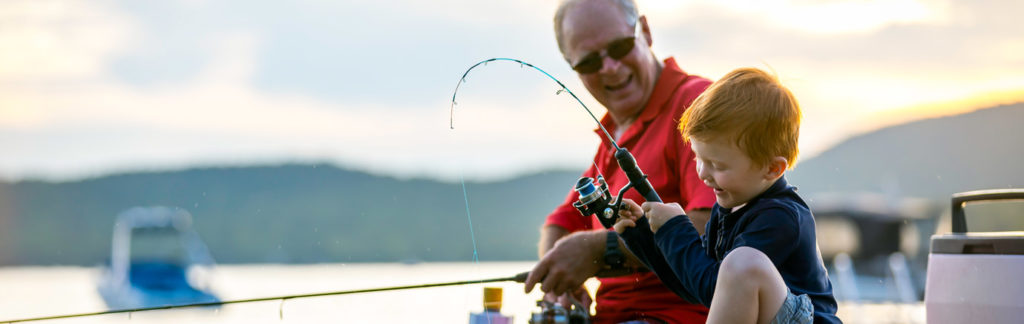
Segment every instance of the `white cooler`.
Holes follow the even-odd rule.
[[[971,233],[967,229],[963,206],[968,202],[1014,199],[1024,199],[1024,189],[976,191],[954,194],[952,198],[952,213],[953,233],[932,236],[928,263],[925,296],[927,323],[933,324],[946,323],[1024,323],[1024,232],[989,232]]]

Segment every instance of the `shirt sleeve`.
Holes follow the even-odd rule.
[[[800,228],[796,214],[782,207],[773,207],[758,211],[758,215],[754,218],[734,240],[733,248],[747,246],[757,249],[766,255],[778,270],[782,264],[796,249],[795,238],[800,237]]]
[[[681,279],[682,285],[704,305],[709,306],[713,296],[721,261],[715,259],[705,252],[697,232],[688,217],[681,216],[668,220],[655,235],[655,239],[672,271]],[[799,236],[799,230],[795,215],[782,208],[771,208],[751,212],[756,214],[737,236],[731,248],[746,246],[759,250],[770,258],[777,270],[786,257],[796,249],[792,239]]]
[[[556,207],[552,213],[547,216],[544,226],[548,226],[552,225],[559,226],[570,232],[593,229],[593,224],[590,217],[584,217],[572,204],[577,200],[578,195],[574,189],[570,189],[566,197],[560,205]],[[589,169],[582,174],[583,177],[594,177],[597,172],[593,164]]]
[[[592,225],[589,217],[583,217],[581,214],[572,204],[577,198],[576,190],[571,190],[563,203],[558,206],[547,218],[544,225],[547,226],[552,225],[559,226],[570,232],[591,229]]]
[[[671,270],[680,281],[683,288],[699,302],[704,305],[710,307],[718,272],[720,262],[706,254],[702,246],[700,237],[691,220],[686,215],[680,215],[669,220],[659,228],[658,232],[654,234],[656,244],[662,253]]]

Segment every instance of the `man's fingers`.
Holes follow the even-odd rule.
[[[557,295],[563,295],[567,293],[568,288],[566,284],[565,280],[557,280],[552,283],[551,287],[551,291]]]
[[[569,299],[567,294],[562,294],[564,295],[560,295],[558,299],[558,303],[562,305],[564,307],[568,309],[570,306],[571,308],[571,303]]]
[[[530,272],[525,282],[524,283],[525,293],[530,293],[536,284],[547,275],[548,267],[546,260],[541,260]]]
[[[582,282],[574,282],[576,281],[571,282],[563,280],[562,284],[559,288],[562,290],[563,294],[568,296],[569,295],[574,293],[582,284]]]
[[[548,293],[553,293],[554,295],[558,295],[558,293],[552,290],[552,288],[556,281],[555,280],[556,275],[552,274],[550,275],[546,275],[540,283],[541,284],[540,289],[545,292]]]
[[[579,285],[568,281],[564,273],[550,273],[543,279],[540,290],[559,296],[568,293],[574,287]]]

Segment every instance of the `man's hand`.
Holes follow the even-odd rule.
[[[552,293],[557,296],[578,289],[589,277],[594,276],[603,265],[601,258],[604,251],[606,236],[606,231],[583,231],[571,234],[558,241],[544,256],[531,271],[525,283],[525,292],[529,293],[537,283],[541,283],[541,290],[547,293]]]
[[[668,203],[668,204],[656,202],[645,202],[641,207],[643,211],[649,219],[650,226],[652,232],[656,233],[660,227],[670,219],[679,215],[685,214],[681,206],[677,203]]]
[[[588,291],[585,286],[579,286],[574,292],[560,295],[556,295],[553,293],[546,293],[543,298],[546,301],[559,304],[570,310],[573,305],[569,297],[571,296],[581,303],[585,310],[589,310],[593,301]]]

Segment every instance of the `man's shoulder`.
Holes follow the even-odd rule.
[[[683,80],[679,85],[676,90],[677,93],[681,91],[696,91],[697,93],[701,93],[711,85],[713,81],[704,77],[699,75],[687,74]]]
[[[688,75],[675,87],[670,100],[672,109],[680,113],[691,105],[694,100],[709,87],[712,81],[703,77],[695,75]]]

